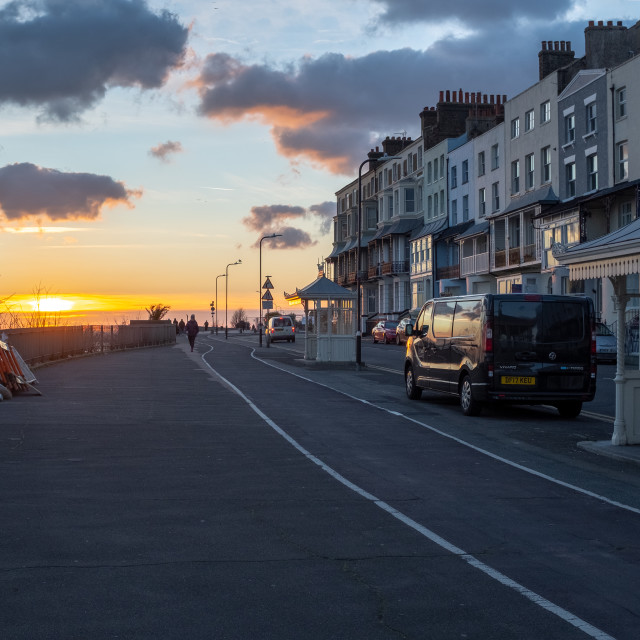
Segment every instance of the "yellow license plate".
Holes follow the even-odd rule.
[[[508,385],[535,385],[535,377],[519,376],[501,376],[501,384]]]

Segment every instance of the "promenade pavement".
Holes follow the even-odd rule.
[[[356,424],[367,408],[326,388],[308,384],[250,358],[238,367],[245,338],[236,335],[227,342],[201,335],[192,354],[183,336],[172,346],[77,359],[36,370],[42,396],[20,395],[0,405],[0,637],[8,639],[71,638],[421,638],[427,625],[435,638],[464,637],[464,629],[474,629],[480,637],[489,637],[495,621],[481,617],[494,594],[492,586],[482,590],[473,610],[462,611],[449,591],[456,585],[467,584],[466,566],[441,557],[435,546],[335,480],[300,447],[278,433],[279,426],[295,428],[298,443],[322,425],[339,433],[339,424],[331,425],[331,413]],[[321,372],[303,367],[293,352],[263,348],[260,353],[283,367],[343,388],[370,392],[370,380],[346,371]],[[508,594],[501,597],[502,624],[521,629],[518,638],[575,637],[553,620],[532,625],[512,608]],[[367,428],[393,428],[393,418],[373,409],[366,417]],[[438,584],[427,593],[415,591],[413,585],[427,576]],[[382,475],[372,479],[382,496],[391,488]],[[220,377],[203,356],[208,355],[225,377]],[[271,418],[259,411],[268,398]],[[337,471],[342,459],[334,452]]]

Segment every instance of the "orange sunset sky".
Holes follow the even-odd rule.
[[[540,40],[564,39],[580,42],[585,19],[635,17],[638,2],[542,0],[539,2],[462,0],[458,3],[413,2],[408,0],[319,0],[311,4],[289,0],[0,0],[0,301],[26,310],[36,290],[49,304],[80,319],[83,313],[144,314],[144,307],[162,302],[177,311],[198,311],[203,322],[215,296],[216,278],[229,266],[229,310],[241,307],[255,315],[260,293],[258,242],[260,237],[277,232],[281,236],[262,245],[262,280],[270,274],[276,306],[289,310],[282,293],[306,285],[316,277],[316,264],[332,251],[335,191],[357,178],[357,168],[368,152],[388,135],[420,136],[418,113],[436,103],[440,89],[514,95],[537,76],[537,52]],[[218,278],[218,311],[224,307],[225,278]]]

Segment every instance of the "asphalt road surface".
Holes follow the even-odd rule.
[[[42,398],[19,397],[0,405],[0,530],[0,638],[177,638],[512,639],[637,638],[640,583],[640,474],[637,467],[592,455],[576,447],[578,439],[597,439],[610,428],[608,422],[582,416],[570,422],[543,408],[499,408],[473,420],[463,417],[454,401],[433,396],[414,403],[405,398],[401,378],[380,365],[361,372],[316,370],[301,363],[291,344],[258,349],[256,337],[199,337],[193,354],[181,338],[178,345],[69,362],[39,371]]]

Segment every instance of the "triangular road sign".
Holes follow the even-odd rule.
[[[272,294],[271,294],[269,290],[268,289],[262,297],[262,300],[273,300]]]
[[[274,287],[271,282],[269,277],[267,277],[265,282],[262,288],[265,289],[273,289]]]

